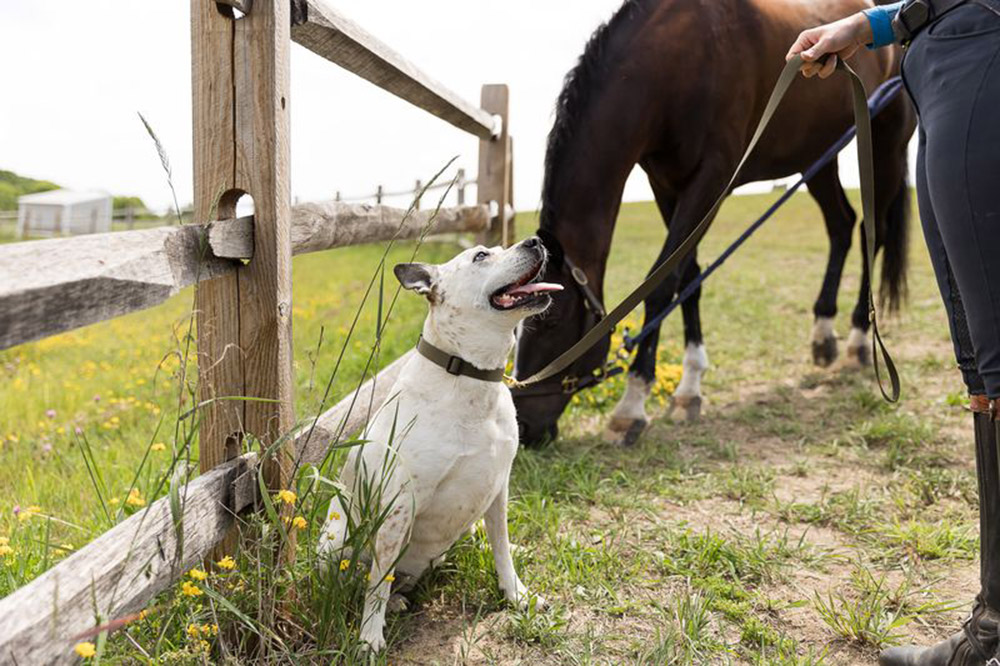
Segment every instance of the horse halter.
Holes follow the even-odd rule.
[[[579,375],[568,372],[560,378],[553,377],[549,380],[522,387],[515,385],[511,389],[515,396],[571,395],[596,385],[611,377],[622,373],[624,369],[615,358],[585,374]],[[591,287],[586,273],[569,258],[553,233],[540,228],[536,235],[541,238],[551,256],[564,263],[569,270],[573,285],[582,297],[585,311],[584,333],[592,328],[607,315],[602,302]]]

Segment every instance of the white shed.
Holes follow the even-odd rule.
[[[18,197],[18,234],[22,237],[29,236],[78,235],[111,231],[113,199],[108,193],[96,191],[73,191],[65,189],[60,189]]]

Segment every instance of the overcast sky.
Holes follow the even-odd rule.
[[[170,156],[181,204],[191,200],[191,138],[189,2],[138,0],[3,0],[0,4],[0,62],[4,63],[4,103],[0,105],[0,167],[76,189],[93,188],[141,196],[150,207],[165,208],[171,200],[155,151],[135,112],[141,111],[155,128]],[[336,7],[460,95],[477,104],[482,83],[508,82],[511,90],[511,131],[515,139],[515,197],[520,210],[538,206],[545,141],[563,76],[574,63],[591,32],[620,5],[620,0],[507,0],[501,3],[478,0],[329,0]],[[338,189],[346,196],[369,194],[381,183],[389,190],[410,188],[417,178],[427,179],[455,154],[471,176],[476,170],[478,140],[292,44],[292,194],[301,201],[331,198]],[[646,180],[636,171],[626,187],[625,200],[652,199]],[[857,170],[846,164],[845,181]]]

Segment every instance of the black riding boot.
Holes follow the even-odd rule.
[[[983,396],[972,396],[971,403],[974,418],[980,511],[980,535],[981,589],[971,615],[960,632],[932,647],[895,647],[884,651],[879,658],[880,666],[1000,666],[1000,455],[997,450],[1000,437],[1000,423],[995,417],[998,400],[992,404]]]

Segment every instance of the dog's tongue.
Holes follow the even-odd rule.
[[[512,296],[555,291],[559,291],[563,290],[563,285],[552,283],[536,282],[538,283],[530,283],[513,288],[505,293]]]

